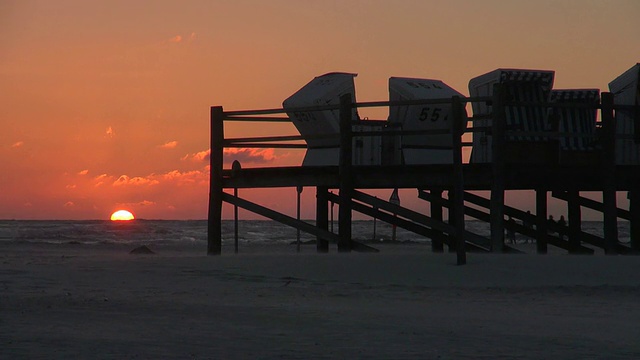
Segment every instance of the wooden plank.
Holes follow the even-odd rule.
[[[423,215],[376,198],[372,204],[364,201],[364,204],[356,201],[352,202],[352,209],[361,213],[378,218],[383,221],[423,236],[431,238],[437,234],[432,228],[424,225],[431,222],[429,218]],[[465,237],[471,240],[466,243],[470,249],[485,252],[489,251],[487,239],[481,237],[471,232],[465,232]],[[358,193],[356,196],[360,202],[363,199],[371,200],[375,198],[363,193]],[[391,214],[389,208],[398,209],[404,209],[397,212],[398,217]],[[337,200],[339,198],[335,195],[330,193],[329,198]],[[450,240],[446,237],[442,239],[448,246]],[[443,223],[442,225],[450,227],[453,232],[453,227]],[[385,205],[378,207],[383,202]],[[380,209],[387,210],[382,212]],[[484,247],[481,243],[484,242]]]
[[[600,202],[584,197],[580,196],[577,200],[581,207],[582,206],[594,210],[602,212],[604,209],[604,205]],[[620,208],[617,208],[616,212],[616,216],[621,219],[630,220],[631,218],[631,211]],[[555,198],[566,201],[568,200],[568,196],[566,192],[560,191],[554,191],[551,195]]]
[[[224,134],[223,111],[223,107],[211,107],[210,112],[210,175],[209,198],[208,216],[207,255],[220,255],[222,242],[222,207],[223,179],[222,175],[223,161],[223,146]]]
[[[295,228],[334,243],[338,243],[339,239],[339,236],[323,229],[317,227],[304,221],[300,221],[294,218],[241,198],[237,197],[223,191],[222,195],[222,199],[227,202],[265,217]]]
[[[485,222],[490,222],[490,214],[486,212],[465,205],[464,210],[465,215],[469,216]],[[525,227],[524,225],[516,223],[514,224],[509,224],[505,221],[505,228],[514,230],[525,235],[535,238],[538,235],[534,229]],[[445,199],[437,199],[425,191],[420,191],[419,198],[433,202],[438,202],[446,207],[450,207],[450,201]],[[553,245],[564,249],[568,249],[568,243],[565,241],[561,241],[557,237],[550,240]],[[513,253],[520,253],[522,252],[505,244],[504,247],[504,252]],[[593,250],[583,247],[580,249],[584,252],[588,252]],[[467,230],[466,234],[469,234]]]
[[[453,226],[449,224],[435,220],[417,212],[391,203],[377,198],[362,192],[355,190],[353,199],[355,200],[366,203],[377,209],[381,209],[425,226],[433,230],[435,236],[440,236],[441,233],[452,234],[455,230]],[[464,236],[468,244],[473,243],[479,248],[488,249],[489,247],[489,243],[487,239],[469,231],[465,230],[464,232]],[[441,239],[450,247],[450,242],[446,236]]]

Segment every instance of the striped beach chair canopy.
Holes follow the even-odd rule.
[[[594,105],[594,108],[580,107],[553,107],[551,111],[552,117],[552,121],[557,121],[557,125],[558,131],[562,134],[570,134],[572,135],[561,136],[559,140],[560,150],[565,151],[588,151],[596,149],[596,127],[597,109],[595,106],[599,104],[600,98],[600,94],[599,89],[560,89],[551,91],[551,102],[561,104],[587,104]]]
[[[544,70],[504,69],[498,69],[471,79],[469,83],[469,90],[472,97],[493,96],[493,88],[495,84],[502,84],[507,102],[513,103],[505,107],[507,131],[511,133],[507,138],[508,141],[525,142],[538,142],[548,140],[543,136],[536,134],[527,134],[527,132],[541,132],[550,130],[550,125],[548,121],[548,111],[545,103],[549,102],[554,79],[554,71]],[[474,133],[471,162],[486,162],[491,161],[491,136],[484,133]],[[472,106],[474,116],[490,116],[492,111],[490,103],[474,102]],[[474,126],[490,127],[492,119],[475,122]]]

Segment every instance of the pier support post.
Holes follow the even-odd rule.
[[[328,216],[329,207],[328,204],[328,188],[320,186],[316,188],[316,227],[317,227],[323,230],[329,230],[328,221],[329,221]],[[320,237],[316,237],[317,253],[327,253],[329,250],[329,243],[327,240]]]
[[[629,198],[630,226],[630,243],[631,249],[635,252],[640,252],[640,189],[636,187],[630,190],[628,194]],[[640,179],[639,178],[636,182],[637,185]]]
[[[580,196],[579,191],[572,189],[567,192],[568,199],[567,202],[568,234],[569,253],[573,254],[580,253],[581,241],[580,242],[581,232],[581,215]],[[563,238],[565,229],[561,229],[559,233],[560,237]]]
[[[457,265],[462,265],[466,264],[466,254],[464,234],[465,227],[464,216],[464,183],[462,159],[462,135],[464,130],[462,127],[464,119],[463,109],[460,97],[452,96],[452,115],[451,119],[453,168],[453,185],[451,210],[453,214],[449,217],[454,218]]]
[[[439,189],[429,189],[430,193],[435,200],[430,201],[430,206],[431,218],[438,221],[443,222],[443,215],[442,198],[443,190]],[[444,251],[444,245],[442,237],[444,236],[444,234],[435,230],[434,231],[434,235],[431,241],[432,245],[432,251],[436,253],[440,253]]]
[[[604,236],[605,250],[605,254],[615,254],[618,240],[617,217],[616,190],[615,176],[616,168],[615,141],[615,120],[613,111],[614,101],[614,97],[612,93],[606,92],[601,93],[601,112],[603,140],[603,152],[602,150],[603,157],[601,162],[602,166],[603,182],[603,197]]]
[[[223,107],[218,106],[210,108],[210,178],[209,197],[208,220],[208,232],[207,255],[221,255],[222,233],[222,204],[223,182],[222,171],[223,167],[224,117]]]
[[[548,234],[547,209],[547,193],[546,189],[538,188],[536,191],[536,247],[538,254],[547,254],[547,246],[548,242],[547,238]]]
[[[351,94],[345,94],[340,97],[340,145],[339,168],[340,183],[339,194],[339,230],[338,252],[348,252],[352,250],[351,235],[352,215],[351,202],[353,195],[352,150],[352,103]]]
[[[504,90],[501,84],[495,84],[493,88],[492,145],[492,181],[490,201],[490,219],[491,241],[491,252],[504,252],[504,203],[505,181],[505,158],[504,154],[505,150],[506,116],[504,102],[505,97]]]

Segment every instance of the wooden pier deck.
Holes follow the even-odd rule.
[[[340,160],[338,165],[253,168],[243,168],[237,164],[231,169],[223,169],[223,148],[230,147],[306,148],[302,136],[286,136],[263,138],[224,139],[224,121],[282,122],[290,119],[273,115],[285,113],[285,109],[273,109],[226,112],[219,106],[211,108],[211,168],[208,247],[208,254],[221,254],[222,203],[226,202],[315,235],[319,253],[328,251],[329,243],[337,243],[339,251],[372,250],[366,246],[353,242],[351,234],[351,217],[353,211],[364,213],[432,239],[432,251],[443,251],[443,244],[456,251],[458,264],[465,264],[467,250],[499,252],[514,251],[504,243],[505,228],[536,238],[538,253],[546,253],[548,245],[560,247],[572,253],[594,253],[594,248],[601,248],[608,254],[630,254],[640,252],[640,204],[640,164],[617,166],[615,158],[615,142],[614,111],[627,107],[616,107],[611,93],[602,93],[601,102],[596,106],[600,114],[599,149],[573,158],[560,153],[558,142],[559,137],[582,135],[553,132],[542,133],[548,140],[542,144],[511,141],[513,134],[505,125],[505,107],[515,105],[507,101],[500,86],[495,85],[493,97],[384,102],[353,103],[349,95],[341,97],[340,105],[295,109],[299,111],[317,111],[336,110],[340,112],[340,133],[333,135],[340,138]],[[393,129],[383,132],[353,132],[352,109],[360,107],[417,105],[448,104],[452,109],[451,129],[453,160],[450,164],[356,166],[352,164],[353,136],[386,136],[407,134]],[[224,191],[224,189],[269,188],[276,187],[315,187],[317,196],[316,221],[313,225],[277,212]],[[359,190],[416,188],[420,198],[431,203],[431,216],[422,214],[370,196]],[[493,136],[491,163],[462,163],[462,147],[471,145],[462,141],[464,132],[486,131]],[[460,126],[466,118],[463,103],[485,102],[493,105],[492,123],[489,128],[475,127],[465,129]],[[530,190],[536,192],[536,214],[529,214],[504,204],[504,193],[513,190]],[[581,232],[581,206],[603,212],[604,238]],[[566,229],[547,220],[547,196],[550,192],[557,199],[567,201],[569,224]],[[488,222],[491,226],[491,238],[484,238],[465,230],[465,216]],[[339,234],[329,232],[327,214],[329,201],[339,204]],[[617,225],[618,217],[631,222],[631,243],[622,245],[618,240]],[[619,190],[629,192],[629,209],[617,208],[616,194]],[[602,192],[602,202],[579,197],[581,191]],[[542,104],[517,104],[521,106],[569,106],[584,107],[584,104],[563,105],[546,103]],[[490,198],[479,197],[468,191],[490,191]],[[442,219],[442,208],[448,208],[449,219]],[[567,238],[551,235],[560,231],[567,234]],[[520,221],[516,223],[506,222],[507,216]],[[329,189],[338,189],[338,194],[329,193]],[[536,227],[527,227],[521,224],[528,222]],[[430,133],[412,131],[411,135]],[[448,192],[448,198],[442,198],[443,191]]]

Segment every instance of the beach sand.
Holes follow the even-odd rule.
[[[640,359],[640,257],[602,256],[468,254],[468,265],[455,266],[455,253],[432,254],[427,246],[383,246],[378,254],[315,254],[309,246],[299,255],[285,245],[238,255],[204,256],[205,249],[186,251],[159,251],[154,255],[130,255],[124,247],[103,249],[98,246],[3,246],[0,259],[0,358],[70,358],[283,359],[338,358],[379,359]]]

